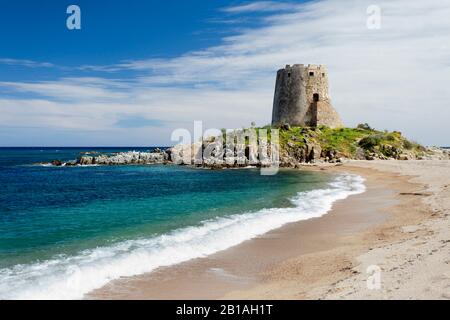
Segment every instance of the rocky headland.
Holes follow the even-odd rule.
[[[285,124],[279,127],[279,166],[293,168],[310,163],[337,163],[348,160],[450,160],[450,150],[437,147],[425,147],[406,138],[398,131],[389,132],[372,129],[366,124],[362,124],[355,128],[337,128],[333,129],[325,126],[317,127],[291,127]],[[253,166],[264,166],[268,164],[263,161],[256,163],[250,162],[248,140],[245,146],[245,155],[236,156],[230,160],[219,163],[213,159],[204,158],[199,164],[193,161],[215,142],[214,138],[190,145],[178,145],[165,149],[157,148],[147,152],[132,151],[106,154],[91,152],[84,153],[75,160],[68,161],[54,160],[50,165],[59,166],[117,165],[181,164],[181,160],[185,157],[188,150],[194,166],[217,169]],[[267,147],[269,155],[271,142],[270,130],[268,130]],[[224,142],[220,152],[231,154]],[[258,129],[270,129],[271,126],[260,128],[254,128],[258,133]]]

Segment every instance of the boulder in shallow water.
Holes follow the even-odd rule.
[[[50,163],[54,166],[62,166],[62,162],[59,160],[54,160]]]

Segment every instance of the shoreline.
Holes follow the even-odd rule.
[[[386,283],[387,289],[366,292],[365,285],[366,274],[364,264],[369,259],[364,255],[381,252],[396,242],[401,243],[415,237],[420,238],[428,233],[414,227],[430,218],[420,196],[414,195],[424,191],[424,181],[411,181],[411,176],[399,169],[406,166],[423,166],[423,162],[435,165],[436,161],[403,162],[393,161],[360,161],[347,163],[341,166],[308,166],[307,170],[323,170],[356,173],[366,177],[367,192],[336,201],[332,211],[321,217],[288,224],[263,235],[207,257],[195,259],[169,267],[160,268],[151,273],[113,281],[104,287],[85,295],[87,299],[282,299],[367,298],[374,296],[386,299],[402,287],[395,284],[392,288]],[[448,161],[437,161],[439,166],[448,166]],[[380,261],[380,266],[384,272],[386,261]],[[440,298],[445,294],[437,290]]]

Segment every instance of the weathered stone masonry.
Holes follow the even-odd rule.
[[[288,124],[294,126],[311,126],[326,125],[333,128],[343,126],[339,116],[332,106],[328,92],[328,74],[325,65],[312,65],[294,64],[293,66],[287,65],[285,68],[278,70],[277,74],[273,106],[272,121],[272,125],[277,125]]]

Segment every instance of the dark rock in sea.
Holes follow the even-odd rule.
[[[69,161],[65,163],[65,166],[76,166],[77,164],[77,162],[75,161]]]
[[[62,162],[59,160],[54,160],[50,163],[54,166],[62,166]]]

